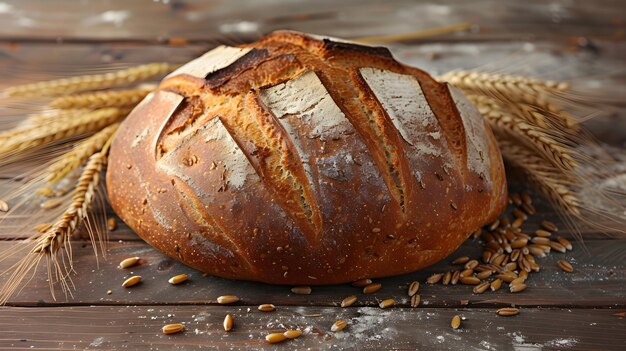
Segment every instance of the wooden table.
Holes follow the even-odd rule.
[[[37,274],[27,288],[0,309],[0,349],[161,349],[450,349],[457,350],[624,349],[626,342],[626,238],[586,231],[584,245],[576,242],[574,252],[553,255],[539,261],[543,271],[530,277],[528,290],[515,295],[503,290],[477,295],[467,286],[426,285],[424,279],[434,272],[453,270],[450,259],[461,255],[478,256],[481,245],[470,239],[449,258],[420,272],[378,280],[384,287],[375,295],[364,295],[349,285],[314,287],[312,295],[294,295],[285,287],[207,277],[159,253],[122,225],[108,237],[108,255],[97,262],[88,242],[74,241],[75,289],[70,297],[51,298],[45,274]],[[610,148],[615,157],[625,159],[626,125],[624,75],[626,53],[624,4],[620,1],[562,2],[489,0],[452,5],[453,1],[424,2],[402,1],[347,1],[337,4],[333,1],[275,3],[214,1],[195,3],[175,0],[159,2],[71,2],[5,1],[0,4],[0,69],[3,86],[142,62],[161,61],[184,62],[222,41],[228,43],[250,40],[273,29],[286,28],[352,38],[403,33],[466,22],[474,23],[472,30],[391,45],[396,58],[437,74],[451,69],[483,66],[562,79],[585,76],[579,85],[598,85],[608,91],[603,97],[613,102],[610,114],[586,124]],[[533,231],[542,219],[549,219],[564,227],[548,203],[535,195],[538,213],[523,227]],[[287,328],[301,328],[306,335],[279,345],[267,345],[264,335]],[[33,110],[33,105],[12,101],[0,105],[0,114],[7,120]],[[406,292],[408,283],[420,280],[422,305],[411,309]],[[169,336],[160,334],[163,324],[184,322],[186,332]],[[127,271],[116,268],[120,260],[132,256],[141,256],[141,264]],[[515,304],[522,312],[514,317],[497,317],[495,309]],[[143,283],[128,290],[121,287],[122,280],[133,274],[143,275]],[[180,273],[190,273],[191,280],[179,286],[168,285],[167,278]],[[9,248],[25,237],[12,235],[0,237],[0,251]],[[217,305],[216,297],[231,294],[243,299],[233,306]],[[565,256],[575,265],[575,273],[561,272],[555,262]],[[332,333],[329,328],[337,318],[350,322],[345,332]],[[221,323],[228,312],[235,318],[235,328],[226,334]],[[359,301],[351,308],[338,307],[341,299],[356,293]],[[398,305],[385,311],[377,307],[379,300],[394,297]],[[262,303],[274,303],[278,310],[264,314],[255,308]],[[449,325],[453,315],[463,316],[462,328],[454,331]],[[8,268],[14,261],[0,262],[0,272]],[[572,234],[563,229],[558,233],[569,238]]]

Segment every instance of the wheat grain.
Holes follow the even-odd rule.
[[[310,286],[296,286],[291,289],[291,291],[292,293],[300,295],[307,295],[311,294],[312,290]]]
[[[33,228],[38,232],[43,233],[45,232],[52,227],[52,223],[42,223],[37,225]]]
[[[124,281],[122,284],[123,287],[128,288],[136,285],[141,282],[142,278],[141,276],[132,276]]]
[[[505,307],[507,308],[501,308],[496,311],[497,314],[501,316],[513,316],[519,314],[519,309],[510,307]]]
[[[487,270],[480,272],[476,274],[476,277],[481,280],[483,280],[489,278],[493,273],[494,272],[490,270]]]
[[[394,305],[395,304],[395,300],[393,299],[387,299],[383,300],[379,303],[379,307],[382,309],[385,309]]]
[[[77,168],[104,145],[118,129],[120,123],[115,123],[106,127],[92,136],[82,141],[70,151],[62,156],[56,161],[48,167],[47,171],[48,175],[46,179],[49,182],[56,182],[64,177],[73,170]]]
[[[527,246],[528,240],[524,238],[517,238],[511,242],[511,248],[515,249],[519,249],[523,247]]]
[[[480,279],[476,278],[478,277],[471,276],[467,276],[465,277],[461,277],[460,280],[462,284],[469,285],[477,285],[480,283]]]
[[[496,275],[496,278],[508,283],[512,282],[514,279],[518,278],[518,275],[513,272],[508,272],[504,273]]]
[[[54,198],[41,203],[40,207],[43,209],[48,210],[50,210],[59,207],[63,202],[63,200],[59,198]]]
[[[546,230],[551,232],[555,232],[558,231],[558,227],[552,222],[545,220],[543,220],[540,224],[540,226]]]
[[[470,259],[470,258],[466,256],[462,256],[457,258],[452,261],[452,264],[463,264],[467,263]]]
[[[232,295],[223,295],[225,296],[220,296],[217,298],[217,302],[220,304],[230,304],[238,302],[240,299],[239,297]]]
[[[181,332],[184,330],[184,326],[182,324],[178,323],[174,324],[169,324],[162,327],[162,333],[167,335]]]
[[[54,197],[55,195],[56,194],[54,190],[48,187],[44,187],[39,189],[36,191],[36,194],[46,197]]]
[[[283,333],[284,336],[289,339],[293,339],[297,338],[302,335],[302,332],[303,331],[295,329],[297,330],[288,330]]]
[[[357,297],[354,295],[350,295],[342,300],[341,305],[342,308],[348,307],[353,305],[357,300]]]
[[[536,210],[533,205],[525,203],[523,203],[521,207],[520,207],[523,211],[529,215],[534,215],[536,212]]]
[[[452,273],[449,271],[445,273],[441,281],[443,285],[447,285],[451,282],[452,278]]]
[[[107,230],[111,232],[116,230],[118,225],[116,219],[111,217],[107,219]]]
[[[271,312],[276,310],[275,306],[272,304],[262,304],[258,306],[258,310],[264,312]]]
[[[418,294],[414,295],[413,295],[410,300],[410,306],[414,308],[419,306],[421,299],[420,295]]]
[[[469,260],[464,266],[465,270],[466,269],[474,270],[479,264],[480,263],[476,260]]]
[[[266,335],[265,340],[271,344],[278,343],[284,341],[288,339],[283,333],[273,333]]]
[[[529,205],[532,205],[532,199],[528,193],[524,191],[520,192],[520,194],[521,197],[523,202]]]
[[[477,294],[481,294],[485,292],[490,286],[490,283],[488,282],[484,282],[478,285],[473,288],[473,293]]]
[[[460,272],[460,274],[461,277],[468,277],[474,274],[473,270],[469,269],[466,269]]]
[[[453,272],[451,277],[450,284],[455,285],[457,284],[460,278],[460,274],[461,272],[457,270]]]
[[[346,328],[348,323],[343,320],[336,320],[331,327],[331,331],[334,332],[338,332]]]
[[[232,315],[228,314],[224,317],[223,326],[224,330],[228,332],[229,331],[232,329],[234,322]]]
[[[533,238],[532,238],[531,242],[535,244],[538,244],[549,245],[550,241],[550,239],[545,237],[537,236]]]
[[[418,281],[414,281],[409,285],[408,292],[408,296],[410,297],[414,295],[418,292],[420,285]]]
[[[140,102],[143,98],[157,87],[154,85],[146,85],[133,89],[106,91],[59,97],[49,103],[49,107],[60,109],[79,109],[83,108],[92,109],[97,109],[107,107],[130,107],[135,105]]]
[[[557,241],[562,245],[568,250],[570,251],[573,250],[573,247],[570,241],[567,239],[563,237],[557,237]]]
[[[496,291],[500,289],[502,284],[502,280],[500,279],[496,279],[490,283],[490,288],[492,291]]]
[[[539,229],[535,231],[535,235],[539,237],[545,237],[547,238],[551,236],[551,232],[541,229]]]
[[[164,75],[172,70],[176,67],[167,63],[152,63],[104,74],[90,75],[68,78],[11,87],[4,90],[4,94],[8,96],[31,97],[44,97],[64,95],[81,92],[104,89],[118,86],[127,85],[145,80],[154,77]]]
[[[141,257],[131,257],[125,259],[120,262],[119,267],[123,269],[131,267],[135,265],[139,262],[140,258]]]
[[[567,261],[563,260],[559,260],[557,263],[558,267],[562,269],[564,271],[570,273],[572,273],[574,270],[573,266]]]
[[[363,288],[363,293],[366,294],[372,294],[376,292],[382,288],[382,284],[380,283],[371,283]]]
[[[526,220],[528,219],[528,215],[519,209],[518,208],[514,208],[512,211],[512,213],[516,219],[520,219],[520,218],[525,221]]]
[[[439,282],[442,278],[444,274],[442,273],[437,273],[432,275],[427,278],[427,283],[430,284],[435,284]]]
[[[459,328],[461,324],[461,320],[460,316],[456,315],[452,318],[451,322],[451,326],[453,329],[457,329]]]
[[[188,280],[188,275],[186,274],[180,274],[170,278],[168,281],[170,284],[175,285],[182,283]]]
[[[527,288],[527,287],[528,286],[522,283],[520,284],[510,285],[509,290],[512,293],[517,293],[523,291]]]
[[[505,265],[505,270],[508,271],[514,271],[516,270],[518,265],[517,264],[516,262],[510,262]]]

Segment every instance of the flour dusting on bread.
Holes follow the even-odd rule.
[[[209,74],[226,67],[232,64],[252,50],[251,48],[238,48],[227,46],[220,46],[195,59],[180,67],[165,78],[168,78],[183,74],[191,75],[191,76],[199,78],[204,78]]]
[[[480,175],[488,186],[491,184],[490,175],[490,159],[487,153],[489,149],[488,142],[488,137],[486,131],[484,120],[475,106],[465,97],[461,91],[449,85],[450,92],[458,110],[461,116],[466,133],[466,140],[468,156],[467,159],[467,168]]]

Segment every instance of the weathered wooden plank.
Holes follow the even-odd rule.
[[[76,2],[68,0],[49,2],[7,0],[0,9],[0,19],[4,25],[0,30],[0,38],[45,38],[50,40],[75,39],[126,40],[130,39],[163,40],[170,38],[184,38],[190,40],[204,40],[217,36],[252,35],[285,28],[313,32],[323,31],[328,35],[354,37],[399,34],[466,22],[474,23],[478,27],[462,35],[448,35],[447,38],[460,38],[464,40],[492,38],[565,37],[573,35],[619,37],[624,27],[623,5],[620,1],[606,0],[595,2],[565,2],[549,3],[539,0],[520,2],[513,0],[485,0],[462,3],[452,0],[438,1],[434,3],[426,1],[394,0],[383,3],[374,0],[320,1],[261,2],[250,0],[233,2],[229,1],[177,1],[131,2],[120,0],[101,2]]]
[[[312,295],[297,295],[290,293],[290,286],[278,286],[208,277],[169,258],[142,242],[110,242],[107,261],[100,260],[98,267],[89,244],[75,245],[73,253],[75,274],[71,276],[77,288],[73,292],[74,298],[66,301],[62,294],[57,301],[51,299],[45,274],[36,274],[27,289],[11,299],[7,304],[17,306],[81,304],[215,304],[217,296],[234,294],[242,299],[241,304],[250,305],[269,303],[288,305],[298,305],[337,306],[344,297],[354,294],[359,298],[358,306],[371,306],[386,298],[395,298],[402,307],[409,304],[406,290],[409,283],[415,280],[422,282],[420,291],[424,306],[460,306],[460,300],[468,300],[471,306],[496,306],[512,304],[527,306],[565,306],[626,307],[626,240],[593,240],[586,243],[587,253],[579,247],[566,255],[555,253],[538,261],[542,268],[541,272],[533,274],[527,282],[528,290],[513,295],[504,288],[497,292],[473,295],[471,286],[456,286],[430,285],[423,283],[430,274],[461,268],[450,266],[451,259],[461,256],[477,257],[481,250],[479,245],[469,241],[451,256],[435,265],[415,273],[376,280],[382,283],[383,287],[377,294],[363,295],[360,290],[347,284],[341,285],[314,287]],[[125,270],[116,267],[120,260],[137,255],[142,258],[141,265]],[[172,276],[181,273],[190,273],[190,280],[182,285],[172,286],[166,282]],[[561,271],[556,265],[556,261],[565,257],[575,266],[575,272],[570,274]],[[142,275],[142,283],[131,288],[122,288],[121,283],[131,275]],[[15,260],[0,261],[0,271],[5,271]],[[0,251],[9,248],[12,243],[0,241]],[[107,295],[107,290],[111,290],[113,294]]]
[[[545,309],[523,308],[518,316],[510,317],[498,317],[493,309],[399,308],[384,310],[377,308],[347,308],[291,307],[277,306],[277,311],[268,313],[237,306],[93,306],[89,307],[25,308],[0,308],[0,349],[64,349],[80,349],[185,350],[190,348],[209,349],[288,349],[397,350],[434,349],[457,350],[595,350],[620,349],[626,342],[626,319],[614,315],[624,310],[600,309]],[[282,332],[287,328],[299,329],[305,332],[301,337],[271,346],[263,339],[269,332]],[[186,330],[181,334],[161,335],[161,327],[169,323],[184,323]],[[227,312],[234,317],[234,329],[227,333],[222,328],[222,322]],[[347,328],[334,334],[329,328],[337,318],[348,322]],[[450,320],[455,314],[465,318],[457,331],[450,328]]]

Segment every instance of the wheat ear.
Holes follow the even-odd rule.
[[[129,109],[111,108],[106,108],[87,113],[76,118],[66,119],[40,126],[36,126],[29,128],[27,132],[21,133],[18,137],[14,137],[7,139],[0,144],[0,156],[8,156],[32,149],[49,145],[58,141],[90,132],[97,131],[119,119],[121,117],[128,113]]]
[[[53,110],[40,113],[31,114],[27,115],[25,120],[15,127],[7,130],[0,133],[0,145],[11,139],[19,138],[27,134],[31,134],[35,128],[39,128],[45,125],[47,125],[53,122],[59,122],[64,119],[69,118],[77,118],[92,111],[88,109],[65,109],[63,110]]]
[[[109,140],[119,127],[119,123],[115,123],[106,127],[92,136],[80,142],[74,149],[63,155],[55,162],[47,168],[48,177],[45,179],[49,182],[56,182],[64,177],[73,170],[78,168],[82,164],[92,155],[103,147],[105,143]]]
[[[485,95],[504,102],[513,103],[524,109],[530,109],[534,107],[540,110],[542,114],[552,122],[565,128],[577,130],[577,122],[573,117],[564,111],[555,103],[553,97],[566,91],[569,87],[566,83],[540,80],[538,79],[520,76],[469,71],[451,71],[437,78],[441,81],[446,81],[467,93]]]
[[[88,91],[104,89],[119,86],[128,85],[154,77],[163,75],[171,71],[178,66],[166,63],[152,63],[129,68],[110,73],[75,77],[10,87],[4,90],[4,94],[8,96],[31,97],[44,97],[57,96]]]
[[[86,114],[87,113],[92,111],[92,109],[60,109],[58,110],[52,110],[41,113],[37,113],[28,115],[26,120],[24,121],[24,125],[29,126],[36,126],[58,121],[62,119],[76,118]]]
[[[578,165],[571,154],[576,152],[570,146],[559,141],[556,136],[551,135],[548,130],[532,124],[516,116],[514,111],[506,111],[504,107],[491,98],[480,95],[467,95],[468,99],[475,105],[483,116],[490,124],[495,129],[513,136],[520,140],[528,146],[534,148],[542,154],[556,166],[561,169],[568,171],[573,169]]]
[[[109,147],[114,135],[111,135],[100,151],[91,156],[84,167],[73,193],[70,203],[58,220],[43,233],[39,233],[32,241],[32,245],[28,247],[29,250],[24,257],[8,270],[13,272],[0,291],[0,304],[4,304],[12,296],[27,284],[21,285],[30,273],[32,280],[32,275],[43,258],[48,262],[48,275],[52,296],[56,300],[53,283],[59,282],[64,293],[71,295],[71,281],[69,274],[73,271],[71,246],[70,242],[71,236],[78,227],[81,222],[88,218],[88,211],[96,195],[97,189],[100,183],[100,174],[106,164]],[[102,233],[87,226],[92,243],[95,251],[98,239],[104,254],[104,243]],[[16,254],[13,250],[7,255]]]
[[[557,168],[532,149],[514,142],[501,135],[496,134],[498,144],[503,157],[509,162],[523,170],[531,182],[552,201],[573,215],[580,216],[580,202],[575,192],[571,189],[572,181]]]
[[[106,107],[121,107],[134,106],[144,98],[148,94],[157,87],[154,85],[146,85],[141,87],[133,89],[110,91],[106,91],[67,96],[57,98],[49,104],[50,107],[60,109],[79,109],[83,108],[96,109]]]

